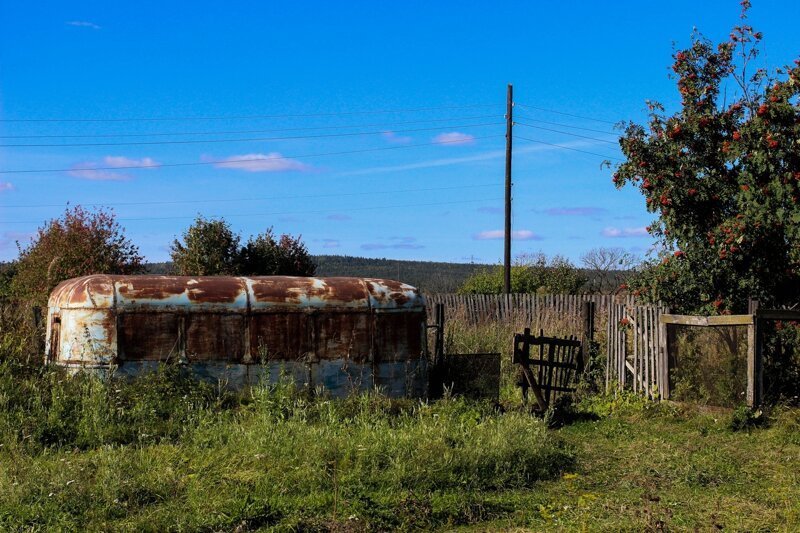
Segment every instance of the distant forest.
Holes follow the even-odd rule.
[[[481,269],[490,268],[491,265],[384,259],[376,259],[350,256],[318,255],[312,257],[317,265],[316,275],[322,277],[344,276],[381,278],[398,280],[409,284],[427,292],[447,293],[456,291],[471,274]],[[168,274],[171,270],[171,262],[146,264],[147,272],[153,274]]]
[[[492,267],[491,265],[467,263],[455,263],[385,259],[376,259],[347,256],[322,255],[313,257],[317,263],[317,276],[347,276],[385,278],[398,280],[416,287],[426,292],[447,293],[455,292],[471,274],[479,270]]]
[[[345,276],[382,278],[402,281],[429,293],[455,293],[470,275],[483,269],[493,268],[498,265],[467,263],[456,263],[386,259],[378,259],[350,256],[318,255],[313,257],[317,265],[316,275],[322,277]],[[145,265],[149,274],[170,274],[171,262],[151,263]],[[583,269],[580,271],[591,280],[596,280],[604,274]],[[620,272],[608,272],[603,276],[612,277],[625,274]]]

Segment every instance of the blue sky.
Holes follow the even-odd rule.
[[[673,43],[686,44],[694,26],[717,41],[738,21],[738,2],[282,2],[6,2],[0,3],[0,159],[0,170],[65,169],[69,171],[0,174],[0,261],[16,257],[15,240],[27,240],[44,220],[60,215],[67,204],[110,204],[130,237],[150,261],[167,260],[169,244],[199,215],[224,217],[246,237],[272,226],[278,233],[302,234],[311,252],[426,260],[497,262],[502,256],[505,84],[514,83],[516,121],[539,127],[516,126],[514,152],[514,254],[541,251],[577,259],[589,248],[617,245],[641,254],[652,244],[642,229],[652,218],[635,190],[616,191],[600,156],[619,156],[611,123],[624,119],[643,120],[645,99],[659,100],[673,110],[678,96],[668,75]],[[800,3],[754,1],[749,22],[765,33],[763,64],[779,67],[800,55],[796,24],[800,17]],[[14,144],[93,144],[89,146],[6,146]],[[82,121],[33,121],[29,119],[78,119]],[[584,134],[588,139],[540,128]],[[598,155],[551,146],[566,146]]]

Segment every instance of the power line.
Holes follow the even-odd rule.
[[[498,118],[497,114],[483,115],[406,121],[332,126],[319,126],[246,130],[174,132],[126,133],[94,134],[71,134],[67,135],[49,134],[25,135],[0,135],[0,139],[62,138],[112,138],[172,136],[217,135],[236,134],[252,134],[291,131],[336,130],[369,127],[388,127],[413,124],[443,122],[454,120],[477,120],[491,118]]]
[[[579,134],[557,130],[549,128],[537,126],[519,122],[515,122],[516,125],[520,125],[526,127],[568,135],[572,136],[615,145],[617,145],[617,142]]]
[[[600,154],[579,149],[567,146],[551,143],[533,139],[518,136],[515,138],[535,143],[536,143],[574,151],[596,156],[612,160],[623,161],[625,160],[617,157]]]
[[[516,102],[514,104],[527,109],[532,109],[577,118],[603,123],[615,125],[619,122],[616,122],[590,117],[555,110],[529,105]]]
[[[277,137],[259,137],[228,139],[205,139],[183,140],[153,141],[110,142],[96,143],[60,143],[56,144],[50,143],[24,144],[0,144],[0,147],[8,148],[15,147],[81,147],[153,145],[194,144],[221,143],[290,140],[329,138],[385,134],[385,130],[366,132],[333,133],[310,135],[301,135]],[[394,133],[410,133],[414,132],[489,126],[504,124],[504,122],[493,122],[491,123],[465,124],[398,130]]]
[[[618,133],[612,131],[589,128],[577,126],[556,122],[546,121],[530,117],[523,115],[518,115],[523,119],[532,122],[553,125],[566,128],[587,131],[609,135],[618,135]]]
[[[263,161],[277,161],[291,159],[305,159],[319,157],[385,151],[455,143],[463,143],[463,140],[458,139],[449,141],[441,141],[384,147],[373,148],[290,156],[277,156],[259,159],[255,158],[235,159],[177,163],[157,163],[137,165],[132,165],[65,168],[55,169],[28,169],[0,170],[0,174],[44,173],[111,170],[124,170],[169,167],[183,167],[209,165],[225,165],[235,163],[249,163]],[[472,138],[476,140],[501,137],[502,134],[474,137]]]
[[[503,198],[482,198],[470,200],[443,202],[426,203],[395,205],[380,205],[352,208],[345,210],[346,212],[372,210],[398,209],[403,208],[437,206],[484,202],[501,200]],[[331,213],[330,209],[325,210],[273,212],[269,213],[255,213],[245,214],[239,213],[228,215],[203,215],[207,218],[259,217],[264,216],[289,215]],[[117,221],[141,221],[158,220],[191,219],[197,215],[188,216],[151,217],[118,218]],[[0,224],[41,224],[41,220],[35,221],[0,221]]]
[[[475,108],[498,107],[498,104],[472,104],[470,105],[388,109],[378,110],[368,110],[340,112],[293,114],[251,115],[205,116],[153,117],[98,118],[51,118],[29,119],[0,119],[0,122],[13,123],[21,123],[66,122],[74,123],[79,122],[97,123],[106,122],[135,122],[146,121],[150,122],[165,121],[191,121],[214,120],[243,120],[269,118],[292,118],[359,115],[382,114],[439,110],[468,109]]]
[[[497,183],[441,187],[391,190],[369,191],[346,193],[282,196],[215,199],[174,200],[152,201],[122,202],[76,203],[74,204],[93,207],[128,206],[151,205],[163,205],[237,202],[294,199],[302,199],[359,196],[375,194],[393,194],[413,192],[423,192],[474,188],[495,187]],[[3,208],[33,208],[62,207],[71,202],[56,204],[0,205]]]

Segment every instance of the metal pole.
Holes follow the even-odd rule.
[[[509,83],[507,88],[506,137],[505,181],[505,224],[504,247],[504,290],[505,294],[511,294],[511,191],[512,183],[511,179],[512,151],[513,104],[513,85]]]

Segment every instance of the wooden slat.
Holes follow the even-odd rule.
[[[534,336],[530,336],[527,341],[532,345],[551,344],[559,346],[574,347],[580,347],[581,343],[579,340],[570,338],[571,339],[565,339],[552,337]]]
[[[612,317],[610,316],[610,312],[605,313],[607,317],[606,332],[606,354],[605,383],[606,392],[608,391],[610,380],[610,371],[613,361],[613,338],[612,338],[610,325],[612,321]]]
[[[654,367],[649,346],[651,336],[650,327],[650,309],[647,307],[640,307],[640,311],[642,315],[642,322],[643,326],[642,337],[642,343],[644,352],[644,356],[647,366],[647,375],[646,379],[648,396],[651,396],[653,391],[653,381],[652,376]]]
[[[650,374],[651,368],[651,364],[649,358],[645,357],[644,360],[644,373],[643,377],[644,387],[644,391],[643,391],[646,396],[650,397],[651,393],[651,378]],[[641,342],[649,339],[647,332],[647,327],[646,323],[642,323],[642,328],[640,332]]]
[[[540,364],[538,373],[539,377],[539,383],[543,383],[544,372],[545,366]],[[544,344],[539,344],[539,361],[542,362],[544,361]],[[543,330],[540,329],[540,336],[544,335],[543,334]]]
[[[627,361],[627,330],[623,327],[620,331],[620,356],[619,361],[620,365],[619,378],[620,389],[624,391],[626,384],[626,369],[625,365]],[[626,313],[625,312],[626,306],[623,304],[620,314],[620,318],[624,317]]]
[[[701,326],[699,327],[730,325],[728,326],[743,325],[749,325],[754,323],[754,315],[733,315],[711,316],[677,315],[673,314],[662,314],[661,321],[667,324],[673,324],[691,326]]]

